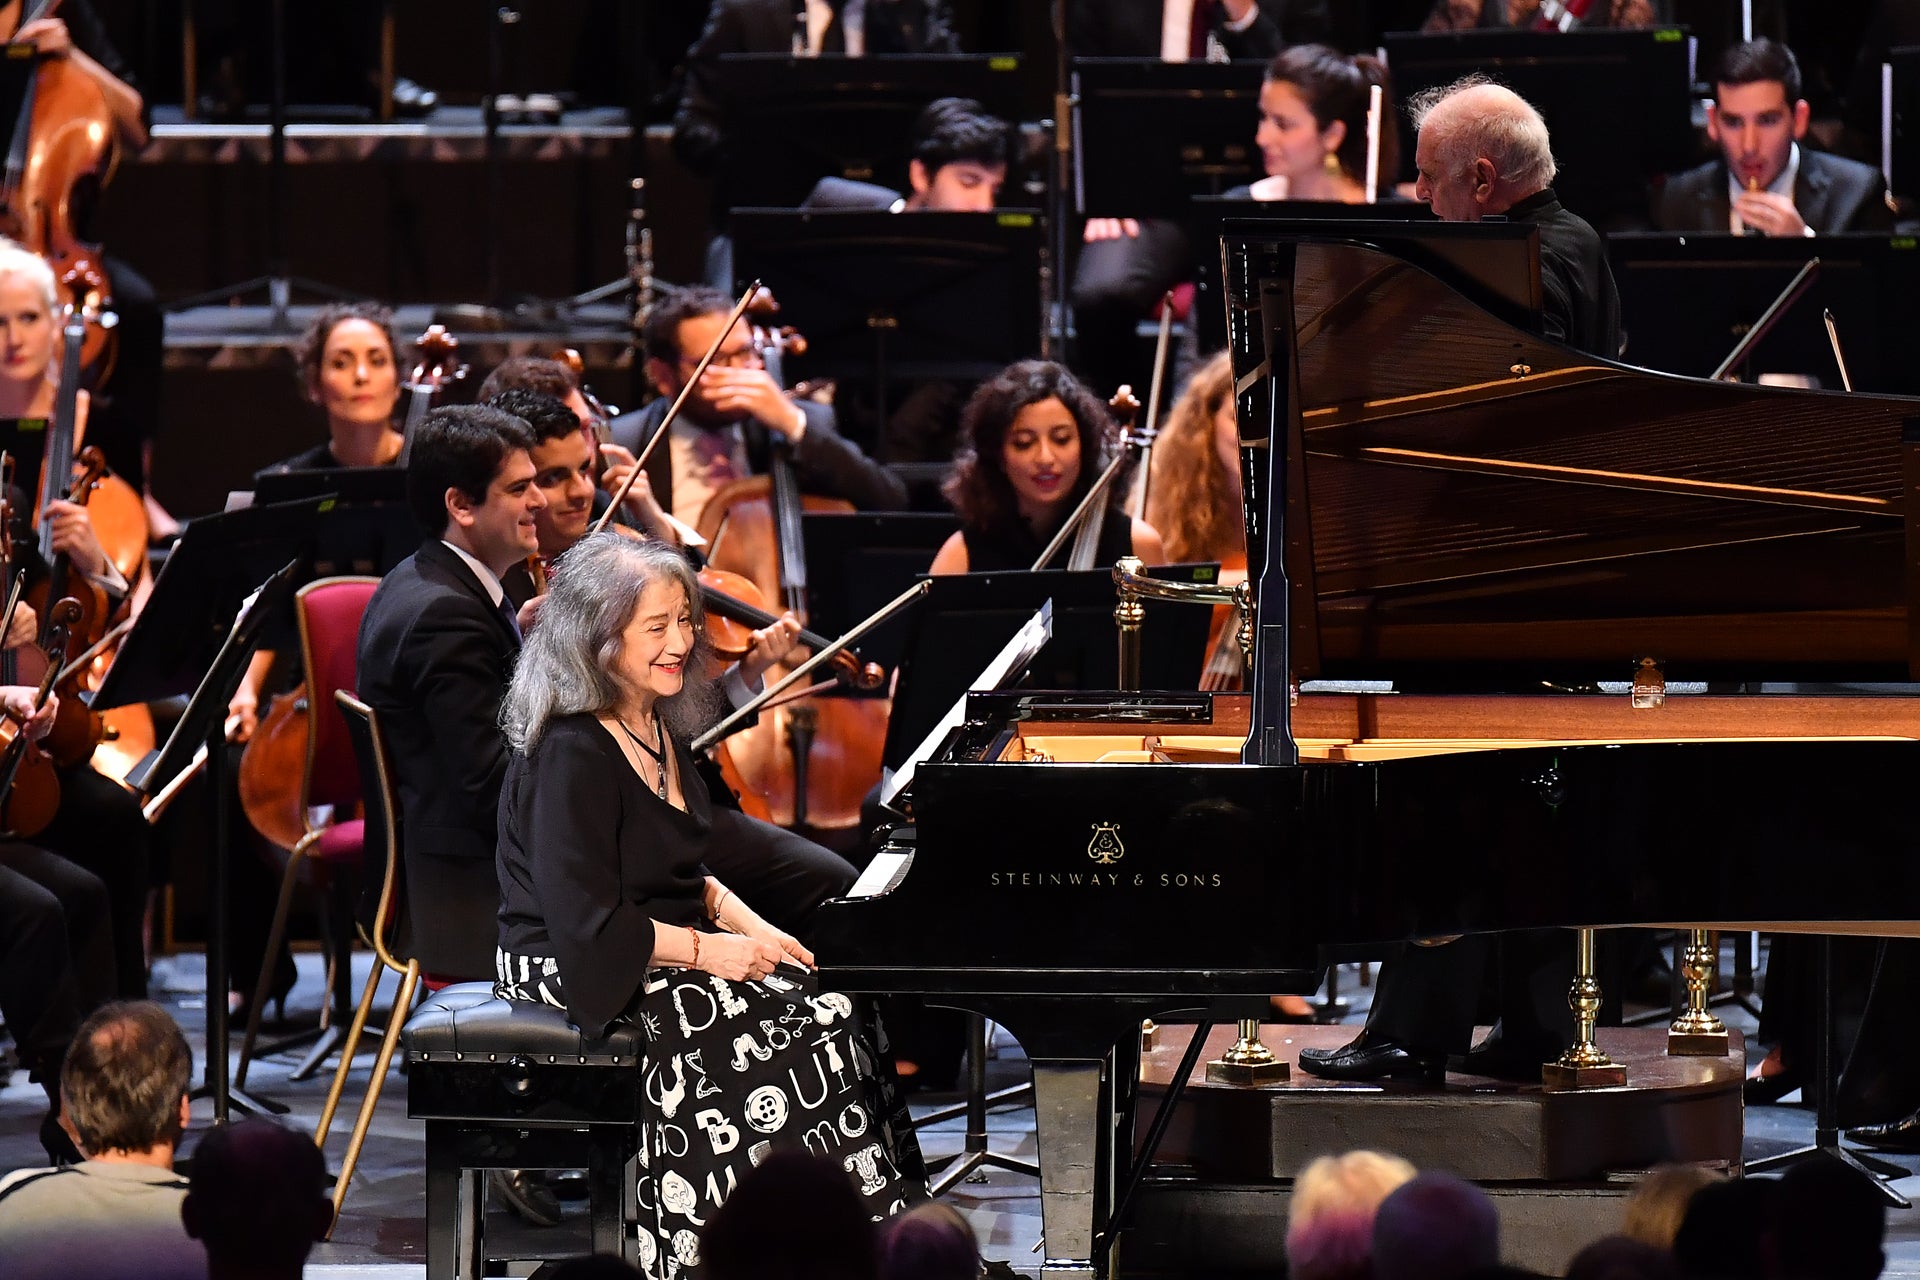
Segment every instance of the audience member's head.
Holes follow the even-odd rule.
[[[1549,187],[1557,172],[1546,124],[1537,111],[1514,91],[1475,75],[1417,95],[1410,105],[1416,129],[1417,194],[1442,221],[1473,221],[1507,212],[1514,204]]]
[[[1387,1195],[1376,1210],[1372,1241],[1372,1268],[1376,1280],[1456,1280],[1499,1263],[1499,1229],[1494,1207],[1485,1193],[1471,1183],[1444,1172],[1422,1172]]]
[[[1708,132],[1719,145],[1733,181],[1750,190],[1768,188],[1786,171],[1794,143],[1807,135],[1810,105],[1801,95],[1801,75],[1794,55],[1785,45],[1763,38],[1728,47],[1714,72],[1714,99],[1708,110]]]
[[[60,1077],[64,1124],[78,1147],[90,1158],[145,1158],[168,1167],[187,1122],[193,1055],[179,1027],[166,1011],[151,1001],[109,1003],[83,1022],[69,1048]]]
[[[1289,1275],[1295,1280],[1364,1280],[1369,1275],[1375,1213],[1384,1198],[1416,1175],[1415,1167],[1401,1158],[1361,1149],[1339,1156],[1319,1156],[1296,1177],[1289,1206],[1286,1248]]]
[[[1863,1174],[1835,1160],[1821,1158],[1795,1165],[1781,1177],[1774,1223],[1775,1260],[1781,1280],[1873,1280],[1884,1268],[1885,1205]]]
[[[1289,46],[1268,65],[1260,97],[1260,123],[1255,134],[1267,175],[1289,177],[1293,198],[1302,198],[1302,181],[1317,169],[1337,171],[1350,182],[1365,185],[1368,123],[1372,87],[1383,88],[1378,172],[1389,187],[1398,171],[1397,138],[1390,80],[1385,65],[1372,55],[1349,56],[1323,44]]]
[[[1668,1249],[1622,1235],[1614,1235],[1595,1241],[1581,1250],[1569,1265],[1566,1280],[1679,1280],[1679,1271]]]
[[[802,1152],[776,1152],[746,1176],[709,1221],[698,1239],[698,1258],[705,1280],[878,1280],[876,1230],[859,1195],[840,1168]]]
[[[324,1158],[310,1137],[268,1120],[256,1119],[215,1127],[194,1149],[189,1189],[180,1211],[188,1233],[206,1247],[210,1278],[239,1274],[261,1277],[298,1277],[313,1243],[325,1237],[333,1219]]]
[[[1641,1180],[1627,1200],[1621,1235],[1669,1251],[1694,1194],[1706,1186],[1722,1181],[1722,1175],[1697,1165],[1672,1164],[1656,1167]]]
[[[930,1201],[889,1220],[880,1230],[879,1280],[975,1280],[983,1272],[977,1238],[970,1224],[957,1210],[942,1201]]]
[[[1672,1253],[1682,1275],[1692,1280],[1745,1280],[1766,1273],[1763,1239],[1769,1236],[1779,1197],[1779,1181],[1768,1178],[1737,1178],[1705,1186],[1694,1192],[1673,1242]]]
[[[981,103],[967,98],[950,97],[935,100],[922,110],[915,123],[909,169],[910,192],[907,208],[918,211],[990,212],[1007,175],[1011,130],[1007,122],[989,113]]]

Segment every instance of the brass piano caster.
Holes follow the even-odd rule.
[[[1259,1024],[1257,1019],[1240,1019],[1239,1024],[1239,1039],[1222,1057],[1207,1064],[1207,1078],[1209,1083],[1245,1086],[1256,1086],[1284,1082],[1291,1078],[1289,1065],[1275,1056],[1259,1039]]]
[[[1729,1033],[1724,1023],[1709,1011],[1707,1005],[1708,988],[1716,965],[1716,951],[1710,933],[1705,930],[1691,930],[1682,956],[1681,969],[1687,996],[1687,1008],[1669,1027],[1667,1051],[1670,1056],[1724,1057],[1730,1052]]]
[[[1625,1068],[1613,1062],[1595,1043],[1595,1033],[1602,994],[1595,973],[1595,930],[1582,928],[1575,931],[1576,947],[1575,979],[1568,998],[1575,1020],[1574,1042],[1556,1062],[1545,1064],[1542,1069],[1542,1087],[1549,1092],[1580,1089],[1624,1086],[1626,1082]]]

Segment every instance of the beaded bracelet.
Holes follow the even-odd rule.
[[[699,964],[700,940],[700,932],[692,926],[684,926],[691,936],[693,943],[693,955],[689,967],[697,968]]]

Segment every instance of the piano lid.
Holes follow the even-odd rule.
[[[1920,399],[1736,385],[1655,373],[1597,359],[1535,335],[1509,289],[1473,274],[1468,255],[1418,266],[1384,246],[1406,230],[1355,222],[1336,240],[1242,223],[1222,237],[1242,440],[1263,441],[1276,410],[1288,444],[1284,530],[1291,669],[1295,676],[1428,680],[1627,679],[1640,657],[1659,659],[1671,679],[1920,679],[1909,632],[1902,423],[1920,419]],[[1266,459],[1250,449],[1249,553],[1256,574],[1270,552],[1259,498]]]

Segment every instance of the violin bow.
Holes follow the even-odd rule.
[[[634,467],[611,500],[605,512],[589,528],[589,533],[602,532],[620,508],[636,480],[644,473],[647,462],[661,442],[666,439],[670,428],[696,385],[716,356],[720,347],[762,288],[761,282],[757,278],[747,288],[733,309],[726,322],[700,359],[691,375],[685,382],[651,437],[636,458]]]
[[[695,751],[704,750],[728,736],[739,725],[840,652],[852,645],[869,632],[929,592],[932,583],[923,577],[832,643],[818,650],[808,659],[797,666],[783,679],[762,691],[694,741],[692,746]]]

